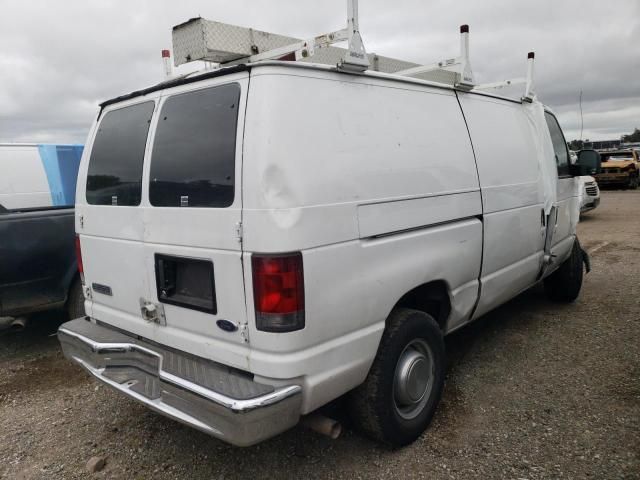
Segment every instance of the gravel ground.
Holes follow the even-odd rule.
[[[535,288],[447,339],[449,370],[443,401],[430,428],[414,445],[392,452],[347,429],[335,442],[298,427],[272,440],[247,449],[235,448],[160,416],[98,384],[62,357],[54,332],[63,319],[62,313],[40,316],[24,333],[0,336],[0,478],[8,478],[338,478],[595,478],[640,478],[640,191],[605,191],[600,208],[585,215],[578,229],[583,246],[592,253],[593,270],[585,279],[581,296],[574,305],[560,305],[547,302],[540,288]],[[91,474],[84,469],[87,461],[95,455],[106,458],[105,470]],[[334,413],[340,417],[344,411],[338,403]]]

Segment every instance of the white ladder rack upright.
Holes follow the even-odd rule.
[[[469,57],[469,25],[462,25],[460,28],[461,39],[460,40],[460,55],[457,57],[443,60],[434,64],[415,67],[397,72],[398,75],[413,76],[418,74],[441,70],[454,72],[456,76],[455,86],[464,89],[472,89],[475,85],[474,78]]]

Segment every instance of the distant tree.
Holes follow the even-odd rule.
[[[581,140],[573,140],[568,143],[568,145],[570,150],[577,151],[582,149],[583,147],[583,141]]]
[[[635,128],[633,133],[627,135],[623,135],[621,139],[623,140],[621,141],[627,143],[634,142],[640,142],[640,129],[636,128]]]

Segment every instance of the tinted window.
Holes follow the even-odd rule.
[[[150,180],[150,201],[153,206],[227,207],[234,202],[234,182],[236,131],[240,88],[238,84],[229,84],[174,96],[166,100],[160,115],[153,147]]]
[[[86,196],[88,204],[105,205],[132,206],[140,205],[141,195],[141,183],[145,146],[150,122],[154,107],[154,102],[146,102],[106,113],[99,125],[92,149],[87,178]]]
[[[554,116],[546,112],[545,113],[545,118],[550,132],[555,154],[558,171],[558,176],[569,175],[569,156],[564,136],[557,121]]]

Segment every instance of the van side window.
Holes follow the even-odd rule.
[[[558,172],[558,176],[564,176],[569,175],[569,156],[565,139],[561,129],[556,119],[552,114],[545,112],[545,118],[550,132],[555,154]]]
[[[106,113],[99,125],[92,148],[88,171],[86,191],[87,203],[95,205],[134,206],[141,204],[141,185],[144,154],[151,117],[155,106],[155,102],[146,102]]]
[[[151,205],[171,207],[229,207],[234,201],[234,189],[236,134],[240,88],[239,84],[228,84],[173,96],[167,99],[161,111],[155,136],[151,164],[149,197]]]

